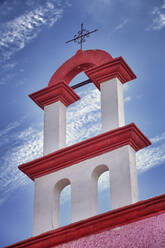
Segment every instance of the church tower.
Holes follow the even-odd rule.
[[[34,181],[35,186],[34,209],[34,236],[56,229],[60,227],[60,205],[59,201],[61,192],[65,186],[71,185],[71,222],[74,223],[98,215],[97,190],[98,178],[103,172],[108,171],[110,176],[111,208],[113,210],[129,205],[138,201],[138,193],[136,167],[136,152],[141,149],[151,144],[134,123],[125,125],[123,91],[123,85],[129,81],[136,78],[135,74],[127,64],[122,57],[114,58],[106,52],[101,50],[80,50],[75,55],[68,60],[54,73],[49,82],[48,86],[30,95],[31,99],[44,110],[44,147],[43,152],[44,156],[35,160],[19,166],[19,169]],[[101,107],[102,133],[94,137],[85,140],[70,146],[66,146],[66,110],[69,105],[79,100],[79,96],[75,92],[69,85],[70,81],[81,72],[84,72],[95,85],[101,93]]]

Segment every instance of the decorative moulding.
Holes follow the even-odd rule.
[[[151,143],[136,126],[134,123],[128,125],[109,131],[94,137],[59,150],[47,155],[19,166],[19,169],[23,172],[29,177],[33,180],[38,177],[48,174],[80,162],[88,159],[102,154],[121,147],[126,145],[130,145],[135,151],[137,151],[151,144]]]
[[[43,109],[44,109],[44,107],[55,102],[60,101],[66,106],[68,106],[76,101],[80,99],[78,95],[74,92],[74,90],[63,81],[60,82],[54,85],[50,86],[47,87],[29,95],[32,100],[40,107]]]
[[[82,237],[94,234],[101,232],[132,223],[161,214],[165,213],[165,194],[156,197],[145,200],[120,208],[83,220],[48,232],[43,233],[39,235],[32,237],[9,246],[7,248],[24,248],[22,247],[31,248],[40,248],[55,247],[60,244],[66,243],[70,241],[76,240]]]
[[[123,84],[136,78],[136,76],[131,69],[127,64],[122,57],[118,57],[109,62],[103,64],[99,66],[94,67],[85,71],[85,73],[91,80],[96,86],[99,90],[100,88],[100,84],[106,81],[114,78],[117,77]]]

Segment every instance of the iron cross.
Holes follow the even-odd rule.
[[[89,31],[83,28],[83,24],[81,24],[81,31],[78,31],[77,35],[76,36],[75,34],[73,39],[66,42],[67,43],[71,42],[73,41],[78,43],[79,45],[80,43],[80,49],[82,49],[82,43],[86,41],[85,37],[86,38],[89,37],[90,34],[95,32],[99,30],[97,29],[96,29],[92,31],[89,32]]]

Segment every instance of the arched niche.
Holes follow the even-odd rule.
[[[109,210],[110,208],[110,177],[109,168],[105,165],[100,165],[96,167],[95,168],[92,173],[92,180],[94,191],[94,198],[95,204],[97,211],[97,213],[101,213]],[[104,206],[106,202],[106,208],[103,209],[102,206],[103,208],[102,202],[105,201],[104,204]],[[103,189],[103,188],[107,190],[106,191],[104,190]],[[106,183],[108,185],[105,185]],[[104,193],[104,198],[103,196]],[[108,209],[107,207],[108,204]],[[103,183],[104,185],[102,185]],[[105,187],[102,187],[103,186]]]
[[[61,192],[60,193],[60,200],[59,198],[60,204],[60,226],[64,226],[70,224],[71,222],[71,184],[70,184],[66,186],[65,186]]]
[[[55,184],[53,194],[53,198],[52,196],[53,201],[52,206],[52,218],[53,220],[52,227],[55,228],[59,227],[62,222],[60,218],[61,206],[60,201],[60,197],[63,190],[67,187],[71,185],[71,183],[69,179],[65,178],[64,178],[60,180]],[[71,199],[70,200],[71,202]]]
[[[110,210],[110,175],[109,171],[105,171],[99,176],[97,185],[98,195],[98,212],[99,214],[102,213],[106,212]]]

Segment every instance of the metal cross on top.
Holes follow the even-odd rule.
[[[86,38],[89,37],[90,34],[95,32],[99,30],[98,29],[92,30],[94,31],[89,31],[83,28],[83,24],[81,24],[81,31],[78,31],[78,33],[76,36],[75,34],[73,39],[66,42],[67,43],[71,42],[73,41],[78,43],[79,45],[80,43],[80,49],[82,49],[82,43],[86,41],[85,37]]]

